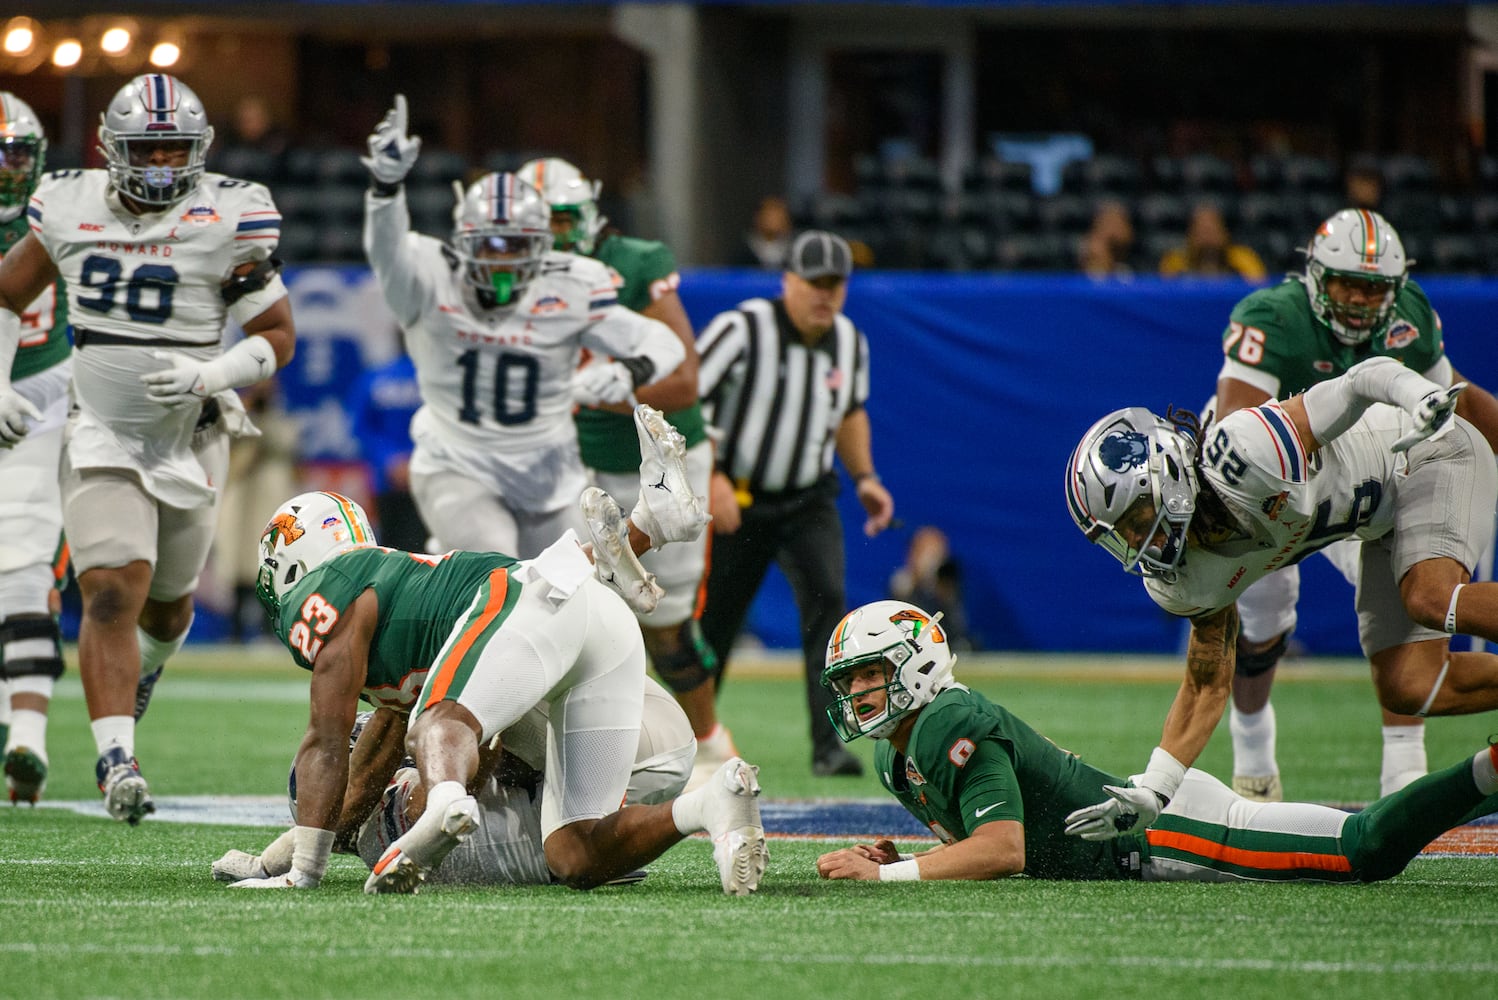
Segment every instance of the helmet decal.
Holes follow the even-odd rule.
[[[1105,466],[1115,472],[1124,472],[1144,466],[1148,459],[1148,439],[1142,434],[1133,430],[1109,433],[1100,444],[1098,454]]]

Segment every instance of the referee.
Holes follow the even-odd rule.
[[[835,500],[840,485],[832,464],[835,452],[853,481],[866,512],[865,533],[871,537],[889,526],[895,504],[874,470],[869,419],[863,407],[869,392],[869,352],[867,339],[842,312],[853,262],[848,242],[833,233],[812,231],[799,235],[789,251],[779,299],[755,298],[715,317],[698,339],[700,397],[718,447],[709,497],[715,531],[701,627],[723,667],[772,560],[780,565],[794,593],[799,613],[813,751],[813,773],[819,776],[862,774],[862,763],[844,748],[825,713],[832,697],[819,682],[827,641],[846,610],[844,536]]]

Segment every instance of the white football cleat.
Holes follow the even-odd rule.
[[[757,779],[758,769],[737,756],[726,761],[703,790],[706,797],[704,811],[706,831],[712,839],[714,859],[719,869],[722,886],[726,894],[742,896],[756,891],[765,871],[768,855],[758,801],[760,787]]]
[[[599,579],[618,592],[632,609],[641,614],[648,614],[654,611],[665,591],[657,583],[654,575],[645,570],[629,543],[627,526],[616,501],[606,492],[596,487],[588,487],[581,496],[580,505],[592,542],[595,570]]]
[[[479,825],[479,807],[474,797],[465,795],[454,800],[446,808],[438,810],[427,809],[408,832],[392,843],[375,865],[364,886],[365,893],[415,893],[431,872],[436,869],[453,849],[469,838]]]
[[[155,812],[155,804],[135,758],[116,745],[108,750],[96,760],[96,781],[105,801],[105,807],[110,816],[134,826],[145,816]]]
[[[1279,774],[1256,776],[1238,775],[1234,774],[1232,782],[1232,790],[1247,800],[1259,802],[1283,802],[1283,789]]]
[[[659,410],[640,403],[633,412],[641,451],[639,499],[629,519],[650,538],[653,546],[659,548],[669,542],[695,541],[711,518],[705,508],[705,498],[694,495],[686,472],[684,439]]]

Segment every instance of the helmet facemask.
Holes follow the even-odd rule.
[[[99,149],[106,159],[112,186],[121,194],[146,207],[159,210],[182,200],[196,189],[206,169],[206,156],[214,134],[199,99],[191,89],[166,74],[147,74],[131,80],[115,96],[101,117]]]
[[[880,601],[854,610],[840,622],[829,641],[822,683],[835,696],[826,713],[844,743],[865,735],[881,740],[892,736],[905,718],[929,703],[940,691],[953,685],[952,668],[955,660],[940,622],[941,614],[930,616],[915,606],[896,601]]]
[[[455,183],[458,199],[454,215],[455,225],[451,246],[462,264],[465,282],[476,290],[480,304],[487,308],[507,308],[514,305],[540,271],[542,260],[552,241],[549,225],[549,211],[537,190],[512,173],[488,174],[465,191]]]

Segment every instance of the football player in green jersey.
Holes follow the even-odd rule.
[[[1306,803],[1259,803],[1246,800],[1206,773],[1190,768],[1169,804],[1148,826],[1107,839],[1068,835],[1066,816],[1104,796],[1131,791],[1125,780],[1090,766],[1075,754],[1057,746],[1011,712],[954,680],[952,653],[938,617],[899,601],[880,601],[856,609],[843,619],[829,641],[822,682],[835,696],[828,716],[846,742],[868,734],[878,742],[875,760],[881,783],[941,841],[929,850],[905,855],[888,839],[822,854],[817,863],[822,878],[897,881],[945,879],[984,880],[1022,874],[1044,879],[1140,879],[1150,881],[1291,881],[1370,882],[1395,876],[1433,838],[1469,820],[1498,810],[1498,745],[1424,778],[1356,813]]]
[[[0,528],[7,540],[0,548],[0,741],[3,745],[5,780],[10,801],[35,804],[43,792],[48,771],[46,732],[49,705],[56,680],[63,671],[60,629],[48,603],[55,591],[53,565],[62,537],[61,497],[58,476],[71,366],[66,299],[59,279],[48,285],[20,316],[21,328],[18,344],[0,336],[0,448]],[[44,168],[46,143],[43,127],[32,109],[13,94],[0,91],[0,257],[18,243],[29,231],[26,207]]]
[[[686,440],[688,474],[696,490],[706,496],[713,466],[713,453],[698,398],[697,361],[694,333],[677,291],[680,280],[673,254],[664,243],[625,236],[607,227],[596,202],[602,185],[583,176],[576,166],[557,157],[529,161],[517,174],[540,191],[550,207],[555,249],[593,257],[612,267],[622,282],[618,299],[624,306],[671,326],[687,349],[687,358],[669,377],[636,393],[639,400],[661,409]],[[641,618],[642,634],[654,667],[685,709],[700,747],[693,788],[736,752],[730,733],[718,720],[715,707],[717,658],[698,626],[707,550],[707,539],[646,554],[641,562],[658,577],[666,593],[656,611]],[[639,451],[625,405],[579,408],[576,417],[581,455],[593,481],[629,508],[638,489]]]
[[[1236,304],[1223,335],[1224,360],[1216,387],[1216,418],[1273,399],[1285,399],[1334,377],[1369,357],[1390,356],[1442,386],[1468,380],[1456,412],[1476,425],[1490,444],[1498,448],[1498,400],[1456,371],[1446,354],[1440,318],[1419,285],[1408,276],[1408,262],[1398,233],[1376,212],[1350,208],[1338,212],[1321,224],[1308,245],[1306,271],[1287,276],[1279,285],[1253,292]],[[1289,567],[1253,585],[1238,600],[1243,629],[1238,641],[1230,724],[1234,750],[1233,789],[1251,798],[1276,802],[1284,797],[1275,753],[1276,725],[1270,693],[1277,666],[1295,626],[1299,581],[1298,567]],[[1396,712],[1391,688],[1399,667],[1393,650],[1367,650],[1385,721],[1381,795],[1391,792],[1426,771],[1423,719]],[[1357,573],[1356,548],[1342,543],[1324,552],[1352,582]]]
[[[497,553],[452,552],[432,557],[377,546],[363,509],[346,497],[319,491],[295,497],[278,509],[262,535],[258,592],[295,661],[312,672],[310,721],[295,764],[299,800],[290,869],[285,874],[234,883],[245,888],[315,888],[325,872],[349,788],[349,733],[361,698],[410,715],[406,741],[426,790],[426,809],[408,831],[389,845],[364,885],[367,893],[412,892],[479,824],[479,804],[465,786],[478,774],[481,750],[535,707],[546,705],[548,735],[541,831],[546,866],[570,887],[591,888],[638,868],[692,832],[709,832],[724,892],[741,895],[756,890],[766,862],[755,769],[736,756],[725,763],[714,780],[669,802],[620,809],[637,747],[644,692],[645,651],[629,606],[595,576],[594,565],[571,530],[533,559],[522,561]],[[582,507],[594,539],[593,555],[611,576],[617,574],[648,546],[698,538],[708,518],[686,484],[680,437],[656,415],[640,417],[641,477],[664,488],[650,490],[627,523],[610,497],[595,488],[585,492]]]

